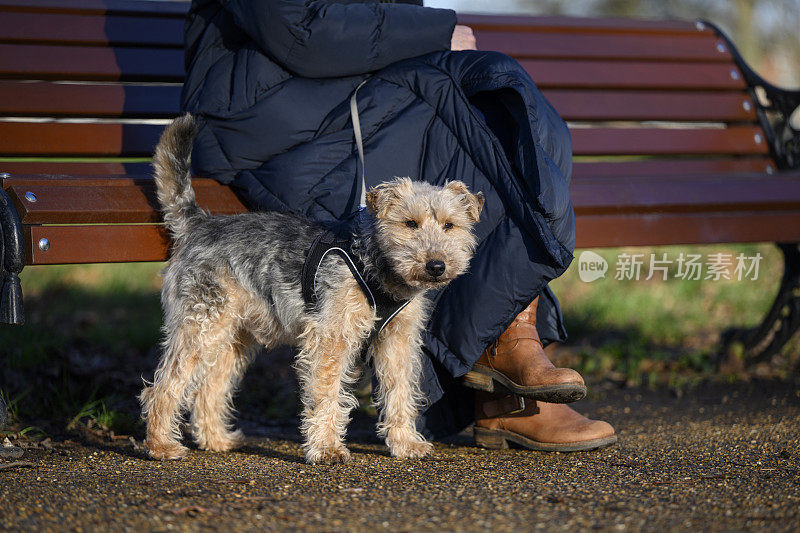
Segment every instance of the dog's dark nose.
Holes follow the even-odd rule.
[[[446,267],[444,262],[440,260],[431,260],[426,263],[425,268],[426,272],[434,277],[438,277],[442,275],[445,271]]]

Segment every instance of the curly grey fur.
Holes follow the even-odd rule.
[[[181,241],[188,231],[188,221],[202,213],[196,203],[194,191],[191,186],[191,157],[192,141],[197,130],[197,126],[192,115],[186,114],[172,121],[165,129],[161,136],[153,157],[154,176],[157,188],[157,196],[162,209],[165,225],[175,241]]]

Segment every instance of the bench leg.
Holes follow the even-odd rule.
[[[7,407],[1,394],[0,397],[0,430],[3,430],[5,428],[8,418]],[[0,446],[2,446],[1,442]]]
[[[749,329],[731,329],[722,334],[722,355],[729,353],[733,343],[740,343],[744,349],[745,364],[753,364],[767,360],[772,356],[780,351],[784,346],[800,328],[800,244],[796,243],[782,244],[776,244],[783,253],[785,268],[779,291],[770,309],[761,324],[755,328]]]
[[[11,324],[23,324],[24,320],[22,292],[19,276],[25,264],[25,255],[23,235],[21,222],[17,211],[6,192],[0,188],[0,323]]]

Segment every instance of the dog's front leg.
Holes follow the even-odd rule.
[[[423,457],[432,453],[432,446],[416,429],[416,421],[422,397],[419,387],[421,360],[421,332],[427,312],[427,302],[420,296],[410,302],[393,320],[389,322],[376,340],[373,349],[376,373],[379,383],[377,394],[377,400],[380,416],[378,427],[379,436],[384,437],[392,455],[401,458]]]
[[[304,407],[301,431],[304,437],[304,448],[307,461],[311,463],[326,462],[346,462],[351,457],[343,441],[351,410],[359,404],[347,386],[357,380],[357,370],[354,364],[374,316],[361,291],[355,283],[346,284],[326,301],[322,312],[310,320],[301,336],[302,341],[296,364],[300,380]]]

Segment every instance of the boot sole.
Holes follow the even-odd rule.
[[[547,443],[536,441],[506,430],[493,430],[476,426],[473,429],[475,442],[482,447],[492,449],[509,449],[509,441],[525,448],[537,451],[558,452],[569,452],[588,451],[612,445],[618,441],[617,435],[602,438],[570,443]]]
[[[536,386],[522,386],[515,383],[501,373],[489,368],[475,368],[465,375],[463,381],[464,385],[470,388],[491,393],[497,392],[504,393],[511,393],[535,400],[550,403],[572,403],[585,397],[587,390],[585,386],[576,384],[567,384]]]

